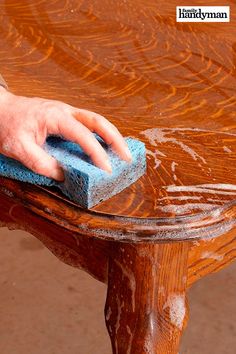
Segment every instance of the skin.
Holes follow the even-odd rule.
[[[54,158],[47,154],[43,147],[44,142],[49,134],[61,135],[66,139],[79,144],[90,157],[96,166],[110,173],[112,172],[108,156],[105,151],[95,138],[92,132],[99,134],[104,140],[124,161],[131,162],[131,155],[127,145],[124,139],[116,127],[104,117],[96,113],[83,109],[79,109],[59,101],[34,97],[32,98],[15,95],[1,87],[0,90],[0,153],[17,160],[33,171],[37,173],[59,181],[64,179],[63,170]]]

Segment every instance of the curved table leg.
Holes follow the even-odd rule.
[[[105,316],[107,328],[111,339],[112,345],[113,353],[118,354],[139,354],[143,353],[150,354],[170,354],[178,353],[179,343],[182,331],[187,321],[188,313],[188,308],[186,298],[188,243],[148,244],[120,244],[113,244],[109,262],[108,289],[105,311]]]

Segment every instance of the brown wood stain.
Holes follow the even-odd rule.
[[[145,142],[147,149],[148,170],[145,176],[121,193],[88,211],[80,208],[55,191],[1,178],[1,224],[25,229],[37,237],[64,262],[85,270],[103,282],[108,282],[108,293],[106,305],[106,321],[114,353],[124,354],[155,353],[162,354],[177,353],[180,337],[188,316],[186,289],[203,276],[224,267],[234,259],[236,254],[235,228],[236,218],[236,4],[231,2],[231,21],[227,23],[175,23],[175,9],[176,5],[188,5],[186,1],[95,1],[65,1],[61,0],[47,1],[8,0],[0,2],[0,54],[1,71],[12,91],[18,94],[58,99],[79,107],[96,111],[111,120],[125,136],[132,136]],[[209,0],[207,5],[223,5],[220,1]],[[206,5],[203,1],[195,1],[193,5]]]

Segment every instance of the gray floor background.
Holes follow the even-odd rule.
[[[111,354],[109,339],[105,327],[103,316],[103,309],[106,293],[106,286],[93,279],[87,274],[64,264],[51,254],[37,239],[21,231],[10,231],[5,228],[0,228],[0,319],[0,354]],[[194,285],[189,294],[191,316],[188,327],[184,335],[181,347],[180,354],[236,354],[236,263],[235,263],[219,273],[207,277]]]

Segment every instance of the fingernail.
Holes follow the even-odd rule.
[[[51,178],[56,180],[59,181],[63,181],[64,179],[64,174],[62,169],[58,168],[51,171]]]
[[[125,147],[125,152],[127,159],[127,161],[131,162],[132,160],[132,156],[130,151],[128,147]]]
[[[106,172],[109,172],[107,173],[112,174],[112,168],[110,163],[108,159],[107,161],[104,161],[105,168]]]

